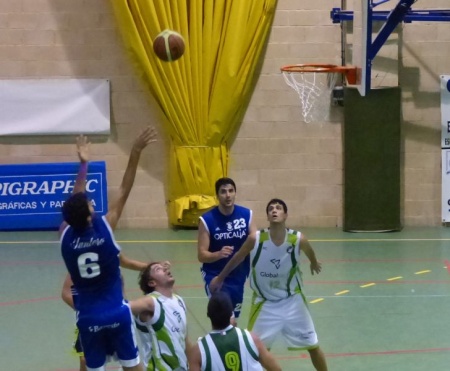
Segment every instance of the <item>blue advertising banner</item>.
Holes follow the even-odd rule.
[[[0,230],[49,230],[58,229],[62,221],[61,208],[64,202],[72,192],[79,167],[79,163],[47,163],[40,164],[0,165]],[[100,215],[107,214],[107,193],[106,166],[105,162],[89,162],[86,186],[86,193],[91,200],[95,210]]]

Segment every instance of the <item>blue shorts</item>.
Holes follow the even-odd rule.
[[[229,295],[234,309],[233,312],[235,318],[239,318],[241,311],[242,304],[243,300],[244,290],[244,284],[240,285],[236,284],[228,284],[224,282],[220,291],[225,292]],[[211,293],[209,289],[209,285],[212,280],[215,276],[206,275],[203,277],[205,284],[205,291],[208,297],[210,297]]]
[[[130,309],[128,304],[123,304],[120,307],[103,311],[100,313],[79,313],[77,324],[87,367],[94,369],[103,367],[107,361],[109,355],[113,354],[124,367],[133,367],[140,363],[138,348],[136,340],[134,323]]]

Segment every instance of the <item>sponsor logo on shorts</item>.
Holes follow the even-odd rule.
[[[307,339],[311,338],[311,337],[314,333],[314,331],[310,331],[306,333],[300,333],[300,335],[303,339]]]
[[[99,326],[89,326],[89,331],[95,333],[100,331],[104,329],[112,329],[116,328],[120,326],[120,323],[112,323],[114,324]]]

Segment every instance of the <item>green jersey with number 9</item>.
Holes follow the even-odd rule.
[[[223,330],[210,332],[208,335],[199,339],[198,344],[200,349],[201,359],[201,369],[205,371],[262,371],[263,369],[259,361],[259,353],[251,335],[248,331],[237,328],[230,325],[230,326]]]

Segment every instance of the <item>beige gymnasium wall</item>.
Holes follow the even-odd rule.
[[[341,227],[343,203],[341,126],[343,119],[342,107],[332,107],[330,122],[305,124],[301,119],[297,97],[286,85],[278,69],[283,64],[316,62],[341,64],[341,31],[339,25],[331,23],[329,15],[331,8],[341,6],[341,1],[280,0],[261,75],[249,108],[237,138],[231,149],[230,176],[237,180],[238,202],[254,209],[257,224],[263,226],[265,219],[265,205],[270,197],[280,197],[288,201],[291,226]],[[108,170],[109,198],[114,196],[124,171],[132,139],[141,128],[150,123],[158,123],[159,112],[144,92],[124,52],[108,0],[0,0],[0,75],[1,79],[36,78],[107,78],[111,80],[112,94],[112,120],[113,134],[108,138],[93,139],[92,160],[106,160]],[[432,23],[416,22],[402,26],[394,37],[398,39],[393,56],[384,57],[384,73],[395,75],[403,89],[402,158],[402,214],[405,226],[427,226],[440,225],[440,193],[441,189],[440,160],[440,116],[439,75],[450,73],[450,23]],[[125,228],[147,228],[166,227],[168,223],[164,202],[165,162],[165,148],[162,139],[144,153],[135,186],[118,227]],[[20,138],[0,138],[0,163],[74,162],[76,158],[72,137],[24,137]],[[429,8],[448,7],[447,0],[425,2]],[[414,8],[425,5],[420,0]]]

